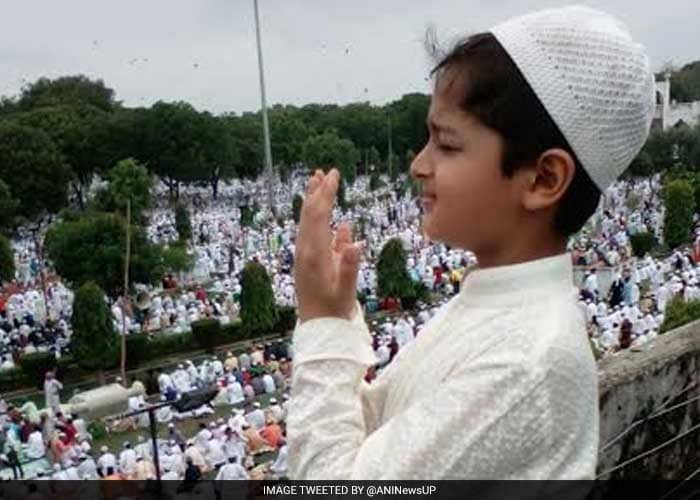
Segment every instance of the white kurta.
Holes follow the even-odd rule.
[[[294,333],[295,359],[291,397],[288,410],[289,475],[290,479],[591,479],[595,476],[599,439],[598,384],[596,367],[586,333],[583,315],[577,306],[570,254],[561,255],[517,265],[474,271],[467,276],[460,291],[370,385],[363,381],[366,369],[377,361],[370,347],[370,335],[359,313],[352,321],[324,317],[303,323]]]

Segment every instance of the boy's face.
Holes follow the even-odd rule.
[[[519,198],[514,179],[503,176],[501,166],[503,145],[500,136],[458,106],[462,91],[461,85],[448,78],[440,78],[437,83],[428,114],[429,141],[411,165],[411,173],[421,184],[421,203],[424,209],[423,226],[425,232],[430,239],[473,251],[478,256],[500,253],[510,234],[517,228]]]

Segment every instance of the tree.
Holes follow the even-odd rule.
[[[634,255],[640,259],[645,257],[647,253],[651,251],[656,245],[656,239],[654,235],[648,232],[642,232],[631,235],[630,242]]]
[[[632,162],[626,173],[627,175],[635,177],[647,177],[653,175],[655,172],[655,166],[654,161],[648,151],[643,149]]]
[[[8,282],[13,281],[15,274],[14,255],[10,241],[4,236],[0,234],[0,282]]]
[[[230,130],[223,119],[213,116],[208,113],[202,113],[199,117],[199,144],[200,152],[198,156],[201,174],[206,182],[211,186],[213,198],[217,200],[220,181],[232,178],[236,173],[236,166],[240,161],[240,157]]]
[[[14,198],[13,197],[9,187],[4,181],[0,180],[0,233],[10,229],[14,226],[15,216],[19,207],[19,201]]]
[[[192,236],[192,228],[190,219],[189,212],[185,206],[181,203],[177,203],[175,207],[175,224],[178,235],[180,241],[185,241],[189,240]]]
[[[97,371],[99,383],[104,385],[104,370],[116,365],[119,343],[119,338],[114,328],[112,315],[103,290],[95,282],[87,282],[80,287],[75,296],[71,321],[73,332],[71,339],[71,346],[74,358],[81,368],[91,371]]]
[[[17,104],[20,109],[27,110],[64,104],[73,105],[89,105],[104,111],[111,111],[117,104],[114,99],[115,95],[114,91],[106,86],[102,80],[91,80],[82,74],[72,76],[65,76],[55,79],[41,78],[23,88]]]
[[[407,269],[407,260],[406,251],[401,240],[397,238],[392,238],[385,244],[380,253],[377,266],[378,293],[380,297],[385,298],[389,297],[402,298],[411,294],[413,290],[413,284]]]
[[[410,171],[410,168],[414,160],[415,160],[416,156],[415,152],[411,149],[410,149],[406,152],[405,159],[405,164],[406,162],[405,169],[406,171]]]
[[[108,185],[96,197],[95,204],[99,210],[107,212],[118,212],[125,215],[127,200],[131,200],[131,209],[134,220],[141,221],[143,212],[150,207],[150,199],[151,179],[147,169],[133,159],[129,158],[118,162],[107,174]]]
[[[300,220],[301,210],[303,206],[303,197],[297,193],[294,197],[292,203],[292,209],[293,219],[296,224],[298,224]]]
[[[688,242],[690,237],[690,231],[693,226],[693,216],[695,208],[695,203],[693,190],[691,186],[687,181],[681,180],[674,180],[669,182],[664,186],[663,195],[666,210],[664,221],[664,239],[667,245],[672,249],[680,245]]]
[[[70,169],[75,182],[73,184],[80,206],[83,207],[85,192],[89,186],[95,171],[105,169],[109,166],[107,153],[103,144],[103,137],[100,133],[107,122],[108,116],[106,112],[90,105],[73,105],[61,104],[48,107],[43,107],[17,114],[12,119],[19,124],[44,131],[52,140],[60,151],[66,164]]]
[[[122,293],[126,239],[126,222],[120,215],[108,213],[90,213],[72,221],[64,221],[52,227],[47,234],[45,242],[47,254],[58,273],[76,288],[89,281],[97,283],[113,299]],[[132,226],[131,240],[130,283],[157,283],[162,277],[164,272],[160,246],[148,243],[144,229]]]
[[[233,140],[234,147],[238,153],[239,161],[237,173],[240,177],[249,178],[255,178],[263,171],[263,140],[262,129],[260,125],[260,119],[258,115],[251,113],[246,113],[241,116],[236,116],[235,114],[227,115],[222,119],[230,131],[231,136]]]
[[[665,79],[664,73],[668,70],[671,74],[671,99],[681,102],[690,102],[700,100],[700,61],[695,61],[685,65],[679,69],[672,67],[666,67],[661,72],[656,75],[657,80],[661,80]]]
[[[162,250],[163,268],[165,272],[171,272],[176,273],[189,271],[194,266],[194,257],[188,253],[186,248],[184,245],[176,243],[166,247]]]
[[[375,170],[379,168],[381,160],[381,158],[379,152],[376,147],[372,146],[369,151],[368,156],[369,165],[375,167]]]
[[[18,213],[28,218],[33,218],[43,211],[56,212],[67,204],[67,189],[70,173],[63,161],[60,153],[49,137],[42,131],[5,121],[0,123],[0,178],[8,185],[13,196],[19,202]]]
[[[427,141],[428,137],[427,129],[425,125],[425,121],[430,104],[430,96],[418,93],[404,94],[400,99],[387,105],[392,121],[392,134],[393,150],[402,155],[408,150],[419,151],[423,148]],[[395,169],[399,164],[394,164]]]
[[[273,107],[269,112],[270,122],[271,151],[274,162],[279,168],[280,173],[288,170],[288,168],[300,162],[302,155],[303,146],[306,138],[313,133],[306,124],[301,120],[297,109],[292,106],[278,106]]]
[[[160,177],[168,187],[172,196],[178,199],[180,183],[203,179],[204,174],[202,170],[203,156],[203,121],[196,110],[190,105],[184,102],[168,103],[159,101],[155,104],[140,118],[143,135],[141,139],[140,160],[146,163],[151,171]]]
[[[251,260],[244,268],[242,275],[240,305],[241,303],[241,318],[245,331],[250,335],[258,335],[272,332],[277,320],[278,313],[271,281],[264,267],[258,263]]]
[[[350,181],[354,181],[355,166],[359,159],[359,154],[352,141],[340,137],[335,130],[330,129],[320,134],[309,137],[305,142],[303,146],[303,155],[304,161],[310,168],[321,168],[328,171],[330,168],[337,167],[344,178]]]

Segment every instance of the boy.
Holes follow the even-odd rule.
[[[632,161],[648,135],[653,110],[654,83],[647,56],[617,21],[602,12],[579,6],[537,12],[502,23],[488,32],[470,37],[441,59],[433,71],[436,81],[428,118],[430,140],[411,165],[411,174],[422,184],[423,231],[433,240],[475,252],[480,267],[466,277],[459,292],[370,386],[361,381],[367,367],[375,363],[367,330],[354,304],[355,282],[361,247],[352,242],[349,226],[341,224],[333,238],[329,226],[338,173],[317,174],[310,180],[299,229],[295,272],[300,323],[295,332],[295,362],[288,422],[290,479],[592,479],[595,475],[599,439],[597,373],[573,284],[571,256],[566,253],[567,237],[578,231],[595,210],[601,194]]]

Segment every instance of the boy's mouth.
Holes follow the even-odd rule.
[[[420,201],[421,205],[424,210],[424,211],[429,212],[433,207],[435,203],[436,199],[434,195],[431,195],[427,193],[422,193],[421,196]]]

